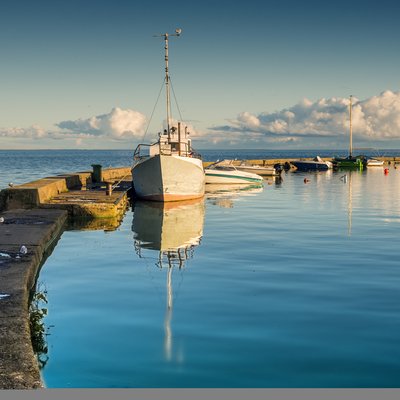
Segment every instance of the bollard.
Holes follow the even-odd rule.
[[[93,171],[92,174],[92,181],[95,183],[101,183],[102,181],[102,165],[96,164],[92,164]]]
[[[106,184],[106,195],[111,196],[112,192],[112,182],[105,182]]]

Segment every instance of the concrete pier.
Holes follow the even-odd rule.
[[[131,186],[132,179],[129,167],[105,169],[101,171],[101,182],[93,182],[93,172],[81,172],[45,178],[32,182],[5,189],[0,192],[0,389],[30,389],[43,387],[38,362],[32,347],[29,317],[29,296],[35,285],[39,269],[62,233],[68,216],[84,229],[89,226],[113,228],[125,212],[128,200],[127,193]],[[98,224],[92,221],[106,221]]]
[[[0,223],[0,389],[17,389],[38,388],[42,386],[37,359],[32,348],[30,332],[28,305],[30,292],[34,287],[38,271],[45,256],[50,247],[59,237],[67,217],[67,212],[62,210],[43,210],[39,209],[27,210],[18,209],[4,212],[0,214],[4,221]]]

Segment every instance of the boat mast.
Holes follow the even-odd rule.
[[[181,33],[182,30],[179,28],[177,28],[174,34],[171,34],[167,33],[159,35],[154,35],[159,37],[163,37],[165,42],[165,74],[166,96],[166,107],[167,125],[168,139],[170,139],[170,120],[171,116],[170,95],[170,87],[169,83],[170,79],[169,77],[168,58],[168,45],[169,37],[171,36],[175,36],[179,37]]]
[[[350,95],[349,111],[350,127],[350,140],[349,153],[349,157],[352,157],[353,148],[352,143],[352,95]]]

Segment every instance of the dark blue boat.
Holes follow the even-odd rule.
[[[291,161],[291,164],[295,166],[299,171],[325,171],[332,168],[333,166],[331,162],[322,160],[319,156],[317,156],[312,160],[303,160]]]

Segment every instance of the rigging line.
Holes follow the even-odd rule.
[[[174,98],[175,102],[180,118],[181,121],[184,122],[184,120],[181,113],[178,102],[177,101],[177,100],[174,89],[171,78],[170,76],[169,78]]]
[[[141,141],[143,142],[145,137],[147,133],[151,122],[156,108],[162,91],[163,89],[166,78],[164,78],[155,104],[150,117],[149,122],[147,126],[144,134]]]
[[[123,180],[130,175],[132,174],[130,173],[127,174],[123,177],[116,183],[115,182],[112,186],[112,190],[114,190],[122,181]]]

